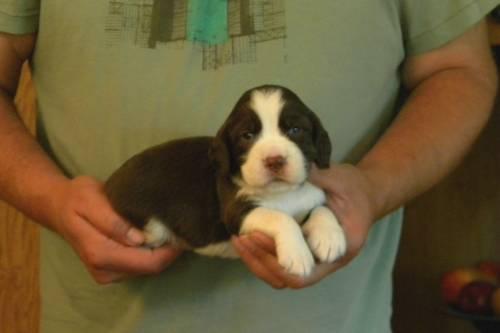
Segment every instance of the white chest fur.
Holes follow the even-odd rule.
[[[292,217],[299,223],[307,216],[312,209],[325,203],[325,194],[321,189],[306,181],[304,184],[291,190],[282,191],[270,193],[260,193],[249,196],[255,200],[258,206],[280,211]]]
[[[308,182],[306,182],[298,186],[295,186],[291,189],[289,185],[282,185],[278,184],[267,187],[273,189],[270,191],[265,191],[259,190],[249,187],[242,187],[237,196],[244,195],[255,201],[258,206],[282,212],[294,218],[297,222],[301,222],[314,207],[320,206],[325,203],[325,193],[319,188]]]

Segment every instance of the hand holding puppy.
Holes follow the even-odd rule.
[[[371,227],[375,221],[375,216],[371,196],[373,192],[369,182],[365,177],[362,171],[353,165],[332,165],[329,169],[321,170],[313,168],[310,178],[311,182],[324,190],[327,195],[327,205],[332,210],[343,227],[347,242],[347,252],[343,257],[332,263],[317,264],[310,275],[303,277],[287,273],[280,265],[277,260],[274,241],[269,237],[257,232],[247,236],[234,237],[232,241],[243,261],[254,274],[273,287],[278,289],[285,288],[300,289],[313,285],[350,262],[361,250]]]
[[[144,236],[142,232],[133,227],[113,210],[103,191],[103,185],[93,178],[81,176],[68,181],[66,186],[56,194],[60,209],[60,214],[55,219],[54,229],[69,242],[81,259],[96,282],[105,284],[118,281],[128,277],[156,273],[161,271],[177,258],[181,251],[168,247],[163,247],[152,250],[139,247],[144,241]]]

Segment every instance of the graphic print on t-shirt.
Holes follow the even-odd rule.
[[[106,24],[107,41],[110,46],[125,42],[141,47],[155,49],[162,46],[182,48],[185,42],[191,42],[199,46],[202,53],[202,70],[214,70],[225,65],[257,62],[257,57],[259,45],[266,42],[280,40],[284,42],[286,38],[285,5],[283,0],[109,0]]]

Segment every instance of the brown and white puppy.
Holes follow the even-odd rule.
[[[200,137],[175,140],[149,149],[131,158],[108,179],[105,188],[112,205],[120,214],[145,231],[147,246],[157,247],[167,243],[189,249],[201,254],[228,257],[238,257],[229,240],[230,236],[260,231],[275,239],[279,263],[290,273],[306,277],[315,265],[313,254],[321,262],[332,262],[345,253],[346,245],[343,230],[330,210],[325,207],[325,193],[306,180],[313,162],[321,169],[329,166],[331,147],[329,138],[316,115],[291,91],[283,87],[267,85],[254,88],[244,93],[215,137]]]

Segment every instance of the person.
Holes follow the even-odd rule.
[[[0,177],[0,196],[44,227],[41,234],[42,333],[74,332],[113,333],[138,332],[390,332],[391,276],[402,224],[401,206],[436,183],[458,164],[487,121],[496,91],[496,74],[489,50],[484,17],[500,0],[450,0],[328,1],[260,0],[206,1],[116,0],[100,1],[72,0],[0,0]],[[336,263],[318,265],[307,279],[288,275],[277,265],[272,240],[259,233],[232,239],[243,260],[213,259],[165,247],[154,250],[142,249],[143,234],[115,213],[104,196],[102,182],[130,156],[149,146],[178,137],[214,134],[243,90],[266,83],[279,84],[292,89],[319,115],[334,141],[334,163],[328,170],[314,170],[311,180],[327,192],[328,204],[343,224],[348,243],[348,254]],[[27,59],[31,60],[39,112],[38,141],[33,140],[16,116],[13,101],[21,65]]]

